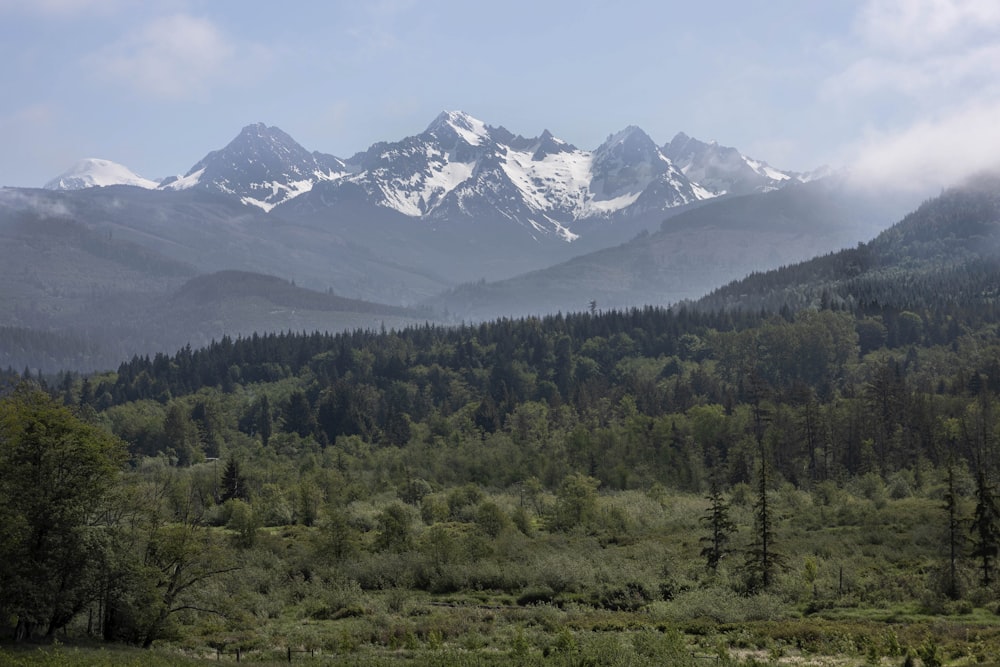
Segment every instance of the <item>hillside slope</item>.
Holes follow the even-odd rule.
[[[669,304],[700,297],[712,289],[749,274],[797,262],[852,245],[885,227],[898,204],[882,200],[879,196],[850,189],[843,181],[829,179],[806,184],[789,186],[777,191],[716,200],[666,219],[654,233],[642,233],[625,244],[580,256],[555,266],[502,281],[465,284],[429,302],[437,309],[458,318],[485,319],[496,316],[584,310],[593,301],[600,309]]]
[[[798,309],[833,304],[850,308],[867,307],[918,308],[940,303],[988,304],[1000,290],[1000,176],[983,174],[924,203],[914,211],[867,243],[772,271],[756,273],[726,285],[697,301],[697,307],[703,309]]]

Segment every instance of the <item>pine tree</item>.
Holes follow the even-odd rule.
[[[89,378],[84,378],[81,384],[80,397],[78,403],[79,407],[88,406],[92,406],[94,403],[94,398],[93,389]]]
[[[272,434],[272,415],[267,395],[263,394],[258,407],[258,413],[256,426],[257,430],[261,437],[262,445],[267,446]]]
[[[289,398],[289,402],[284,414],[283,430],[288,433],[294,433],[304,438],[312,434],[316,427],[316,420],[307,396],[303,391],[298,390],[293,392]]]
[[[230,458],[223,473],[222,482],[222,495],[219,502],[223,502],[232,499],[248,500],[248,491],[245,480],[242,474],[238,463],[235,458]]]
[[[980,469],[976,478],[976,505],[972,524],[973,538],[973,547],[972,556],[980,560],[982,572],[982,586],[989,586],[993,581],[993,574],[1000,549],[1000,510],[994,490],[990,484],[985,471]]]
[[[946,475],[946,489],[944,497],[944,508],[947,514],[947,518],[949,549],[949,565],[947,594],[950,599],[958,599],[959,594],[957,570],[958,560],[962,545],[961,524],[959,509],[959,497],[957,489],[955,470],[953,461],[949,460]]]
[[[757,446],[759,461],[759,470],[757,488],[757,498],[754,505],[755,529],[754,538],[746,554],[744,570],[747,575],[747,589],[751,592],[768,589],[772,584],[777,570],[782,567],[784,558],[774,550],[774,511],[769,498],[770,468],[768,464],[768,448],[765,441],[767,424],[770,420],[770,415],[763,403],[765,385],[755,369],[751,373],[749,385],[752,417],[753,436]]]
[[[754,505],[754,540],[747,551],[744,569],[747,575],[747,588],[750,593],[768,589],[773,582],[778,569],[782,566],[783,557],[774,551],[774,512],[768,492],[769,470],[766,459],[762,457],[758,477],[757,498]]]
[[[713,473],[710,485],[710,491],[707,497],[710,503],[709,509],[701,520],[703,525],[708,528],[709,534],[699,540],[704,546],[700,555],[706,559],[707,567],[714,571],[718,568],[719,563],[729,552],[728,545],[730,537],[736,530],[736,526],[729,518],[729,506],[722,493],[717,473]]]

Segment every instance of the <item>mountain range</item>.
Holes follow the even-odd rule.
[[[605,308],[668,303],[699,296],[750,271],[766,270],[866,240],[905,210],[876,192],[860,192],[836,175],[782,171],[730,148],[678,134],[661,146],[636,126],[611,134],[596,150],[581,150],[548,132],[528,139],[460,112],[443,112],[421,133],[395,141],[379,142],[347,159],[307,150],[279,128],[258,124],[247,126],[226,146],[209,152],[182,175],[154,181],[106,160],[86,159],[41,189],[0,188],[0,277],[8,287],[0,292],[0,328],[90,337],[107,343],[101,365],[118,356],[173,349],[229,333],[309,327],[334,330],[357,326],[401,326],[420,321],[463,321],[509,315],[584,309],[593,300]],[[224,303],[218,297],[243,279],[257,291]],[[292,295],[297,289],[342,299],[319,308],[313,295]],[[184,289],[191,280],[217,281],[218,289]],[[275,289],[272,278],[295,290]]]
[[[739,153],[736,149],[699,141],[681,133],[661,148],[637,126],[612,134],[595,151],[581,150],[544,131],[539,137],[525,138],[457,111],[442,112],[422,133],[394,142],[380,142],[348,159],[306,150],[282,130],[259,123],[247,126],[224,148],[210,152],[183,175],[156,182],[135,175],[129,168],[102,160],[85,160],[45,186],[60,191],[117,184],[176,191],[192,188],[221,193],[268,212],[295,199],[301,209],[323,210],[338,201],[355,200],[417,219],[452,221],[464,218],[507,220],[524,227],[531,235],[575,240],[574,223],[593,218],[636,217],[730,193],[743,194],[774,189],[791,182],[810,180],[812,175],[781,171]]]

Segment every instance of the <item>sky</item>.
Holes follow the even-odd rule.
[[[85,156],[114,160],[151,179],[183,173],[210,151],[223,147],[246,125],[257,121],[280,127],[308,149],[348,157],[378,141],[393,141],[422,132],[441,110],[460,110],[520,135],[537,136],[545,129],[580,148],[591,149],[628,124],[640,126],[661,146],[681,131],[705,141],[714,140],[782,169],[848,168],[860,178],[934,190],[1000,161],[1000,6],[996,0],[867,0],[531,1],[385,0],[274,3],[249,0],[0,0],[0,186],[39,187]]]

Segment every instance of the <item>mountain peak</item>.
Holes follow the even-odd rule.
[[[309,190],[316,181],[333,179],[343,174],[343,164],[331,156],[310,153],[280,128],[255,122],[244,127],[238,135],[223,148],[209,153],[189,170],[184,177],[164,182],[161,187],[174,190],[198,187],[238,196],[244,204],[254,205],[267,211],[277,205]]]
[[[602,148],[613,146],[617,144],[633,143],[647,143],[656,145],[646,132],[634,125],[630,125],[622,130],[609,136],[602,145]]]
[[[223,150],[228,152],[249,150],[262,153],[275,152],[287,155],[294,154],[298,159],[308,152],[288,134],[276,126],[268,126],[263,123],[259,122],[244,127],[241,131]]]
[[[538,145],[533,155],[532,159],[536,161],[543,160],[547,156],[559,153],[569,153],[577,150],[574,146],[563,141],[555,137],[549,130],[545,129],[538,139]]]
[[[86,158],[77,162],[68,170],[45,185],[44,189],[55,190],[76,190],[94,187],[102,187],[114,185],[127,185],[149,189],[154,189],[159,185],[154,181],[141,177],[122,165],[105,159],[95,158]]]
[[[630,126],[608,137],[605,142],[594,152],[600,162],[612,157],[616,160],[623,160],[630,163],[643,162],[654,162],[662,158],[654,141],[640,128],[636,126]]]
[[[715,194],[746,194],[752,192],[764,192],[782,187],[785,183],[803,180],[799,174],[778,170],[763,162],[744,155],[735,148],[721,145],[716,141],[704,142],[680,132],[663,148],[662,152],[691,180],[697,182]]]
[[[254,138],[271,138],[278,137],[292,139],[289,135],[276,126],[268,126],[262,122],[258,122],[249,124],[243,127],[237,138],[241,137]]]
[[[489,138],[489,130],[483,121],[477,119],[462,111],[442,111],[426,129],[425,133],[434,134],[443,130],[453,132],[471,146],[478,146],[485,139]]]

